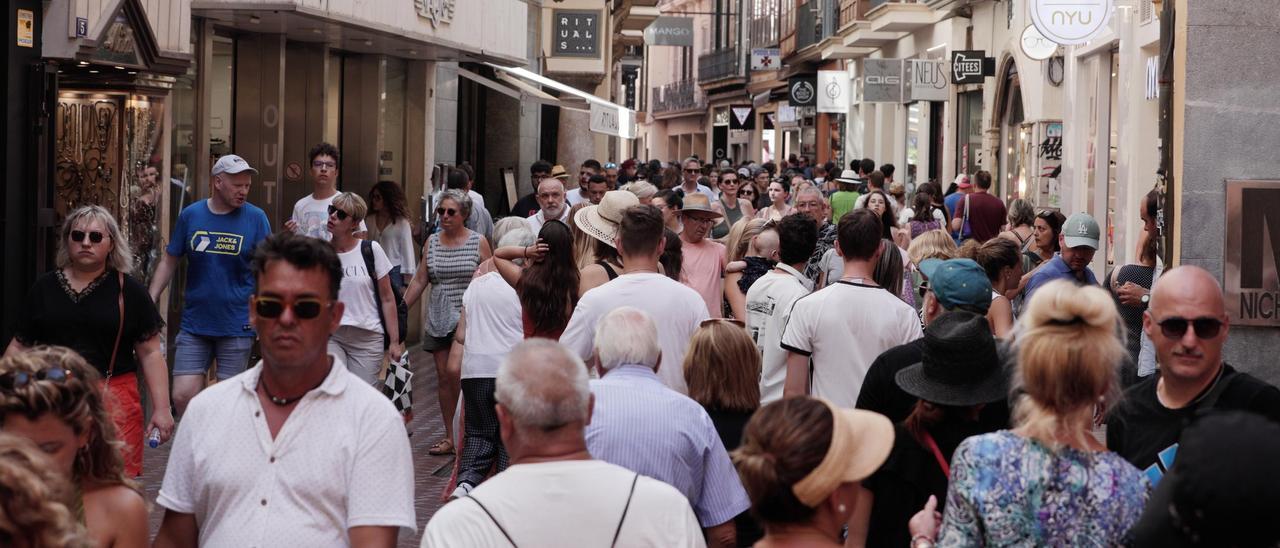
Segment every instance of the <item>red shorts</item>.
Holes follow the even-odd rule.
[[[143,445],[144,436],[143,429],[143,415],[137,377],[135,373],[111,376],[105,395],[105,404],[111,415],[118,439],[124,443],[122,451],[125,475],[129,478],[135,478],[141,475],[142,469]]]

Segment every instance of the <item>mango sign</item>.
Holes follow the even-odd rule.
[[[1114,5],[1114,0],[1030,0],[1030,13],[1033,25],[1046,38],[1059,45],[1076,45],[1085,43],[1097,36],[1107,27]]]

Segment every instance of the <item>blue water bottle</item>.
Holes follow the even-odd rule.
[[[148,444],[150,448],[156,448],[160,445],[161,437],[158,428],[153,428],[149,436],[148,440]]]

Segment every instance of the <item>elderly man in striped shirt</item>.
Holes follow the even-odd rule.
[[[707,536],[708,546],[733,546],[737,543],[733,518],[750,507],[750,501],[710,418],[703,408],[693,400],[667,387],[656,374],[661,354],[655,322],[643,311],[630,307],[620,307],[605,315],[598,324],[595,345],[602,379],[591,381],[591,390],[595,398],[595,408],[586,432],[587,447],[594,457],[670,484],[686,496]]]

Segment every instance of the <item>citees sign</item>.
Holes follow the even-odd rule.
[[[903,59],[863,59],[862,102],[880,102],[901,103],[903,96]]]
[[[662,16],[654,20],[643,32],[645,44],[653,46],[668,46],[693,47],[693,19],[688,17],[680,17]]]
[[[913,59],[905,63],[907,88],[905,101],[937,101],[944,102],[949,99],[948,63],[941,59]]]
[[[951,83],[956,85],[971,84],[983,84],[986,77],[995,75],[995,58],[985,57],[985,50],[963,50],[952,52],[951,63]]]
[[[1106,29],[1114,4],[1113,0],[1029,0],[1029,10],[1033,25],[1049,40],[1060,45],[1078,45],[1089,41]]]
[[[810,106],[814,106],[817,98],[816,79],[815,75],[802,76],[792,77],[789,81],[788,85],[789,105],[795,107]]]
[[[1224,277],[1227,311],[1231,325],[1280,326],[1280,216],[1280,180],[1226,180],[1226,243]]]
[[[552,56],[559,57],[577,57],[596,58],[600,57],[599,44],[600,12],[593,11],[553,10],[553,32],[552,39],[553,47]]]

